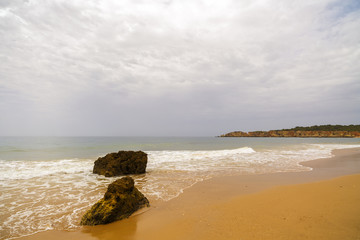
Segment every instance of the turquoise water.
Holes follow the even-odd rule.
[[[121,150],[136,150],[151,151],[174,150],[217,150],[232,149],[244,147],[252,147],[255,151],[259,150],[275,148],[283,148],[287,146],[302,144],[360,144],[360,140],[352,138],[345,139],[343,138],[283,138],[229,138],[207,137],[0,137],[0,160],[52,160],[72,158],[96,158],[110,152]]]
[[[99,157],[111,152],[122,150],[144,150],[148,155],[147,173],[133,176],[137,187],[149,198],[150,202],[167,201],[181,194],[183,190],[200,181],[217,176],[282,172],[311,171],[299,163],[307,160],[330,157],[333,149],[360,147],[360,139],[270,138],[227,138],[205,137],[60,137],[0,137],[0,239],[8,239],[51,229],[66,230],[78,229],[80,218],[89,207],[102,197],[108,185],[117,178],[106,178],[92,173],[94,161]]]

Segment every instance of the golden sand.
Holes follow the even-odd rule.
[[[331,180],[301,185],[277,187],[263,192],[233,198],[229,201],[214,204],[192,205],[180,208],[173,206],[159,211],[148,216],[140,217],[138,221],[140,226],[134,234],[132,239],[360,239],[360,175],[352,175]]]

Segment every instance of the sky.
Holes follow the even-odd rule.
[[[360,124],[360,2],[356,0],[155,0],[0,0],[0,135],[95,136],[214,136],[237,130],[245,131],[266,130],[325,124]]]

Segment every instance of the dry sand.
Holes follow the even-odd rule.
[[[297,173],[284,173],[216,178],[199,183],[188,189],[179,197],[168,202],[153,206],[146,211],[122,221],[103,226],[85,227],[80,231],[75,232],[57,231],[50,231],[36,234],[22,239],[97,239],[101,240],[126,239],[148,240],[179,239],[281,239],[360,239],[360,149],[336,150],[334,158],[317,160],[304,163],[304,165],[312,167],[314,171]]]

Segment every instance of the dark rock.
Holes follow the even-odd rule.
[[[145,173],[146,169],[147,161],[147,154],[141,151],[120,151],[117,153],[110,153],[103,157],[98,158],[95,162],[93,170],[93,173],[99,174],[108,177],[123,175],[132,174],[138,174]]]
[[[105,193],[103,198],[93,205],[91,209],[86,212],[81,221],[80,225],[94,225],[105,224],[109,223],[129,217],[133,213],[139,209],[146,206],[149,207],[149,202],[147,198],[134,186],[134,180],[130,177],[124,177],[117,180],[109,185],[106,193]]]

